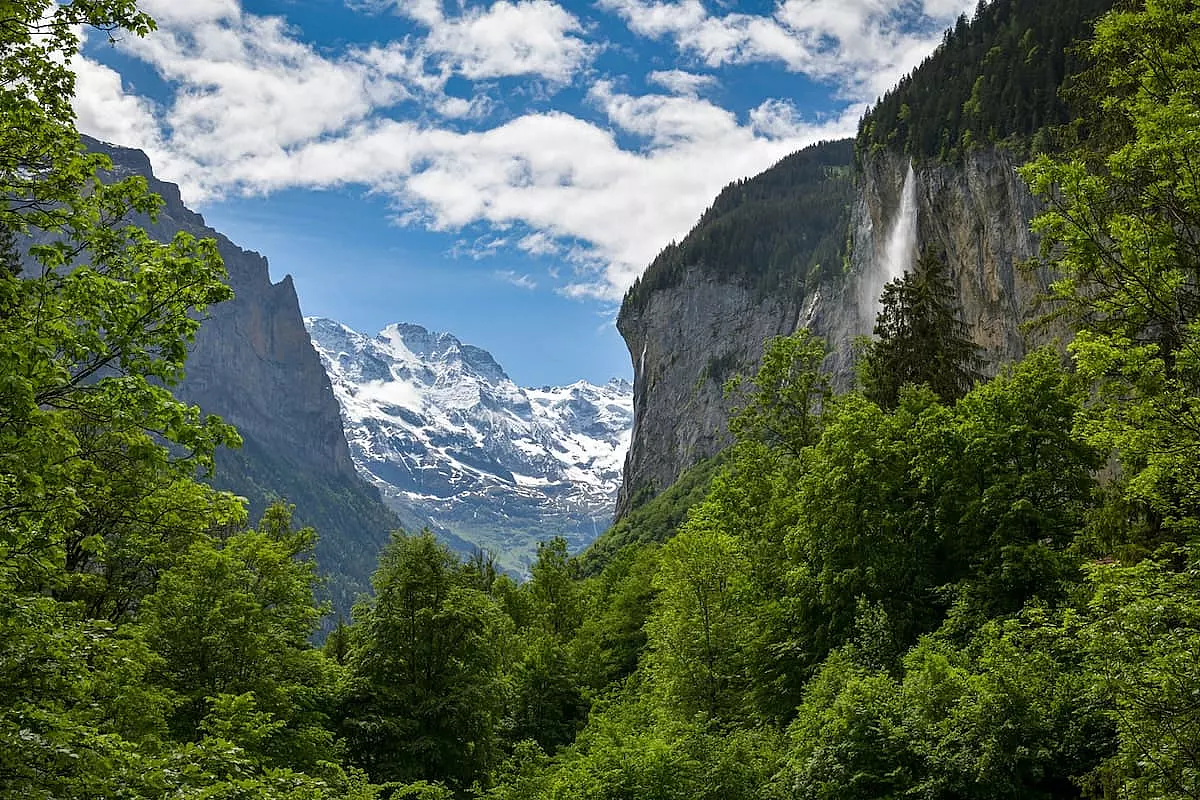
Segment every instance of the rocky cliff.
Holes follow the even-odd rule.
[[[883,149],[861,160],[854,173],[854,186],[839,233],[848,243],[841,271],[827,273],[798,293],[758,291],[742,278],[701,263],[689,264],[678,281],[653,290],[633,304],[627,299],[618,322],[635,367],[635,421],[619,508],[621,514],[669,485],[688,468],[727,446],[729,405],[719,388],[724,378],[734,374],[752,375],[758,369],[764,340],[806,327],[827,340],[831,350],[827,365],[840,389],[853,383],[852,343],[856,336],[871,333],[879,293],[887,279],[887,249],[897,224],[915,224],[917,251],[928,247],[944,255],[958,290],[963,316],[991,371],[1059,335],[1052,329],[1039,329],[1027,335],[1021,325],[1037,317],[1037,301],[1050,280],[1043,270],[1027,273],[1020,266],[1037,255],[1037,242],[1028,225],[1038,206],[1015,171],[1019,161],[1002,149],[975,150],[956,163],[930,162],[914,164],[915,220],[898,220],[910,158]],[[828,186],[795,186],[798,207],[806,194],[828,192]]]
[[[668,246],[627,294],[616,324],[627,344],[634,366],[634,429],[617,504],[617,517],[672,484],[685,468],[715,454],[727,444],[728,407],[722,387],[733,375],[756,373],[765,339],[793,332],[816,298],[843,282],[849,216],[853,198],[851,141],[821,143],[790,156],[757,177],[728,186],[682,242]]]
[[[140,220],[154,238],[167,241],[180,231],[216,240],[235,300],[209,308],[209,317],[199,329],[187,363],[187,376],[176,394],[235,425],[243,436],[293,462],[345,477],[355,474],[332,389],[304,327],[291,275],[274,284],[270,281],[268,260],[259,254],[244,250],[205,224],[203,217],[184,206],[177,186],[155,179],[149,158],[141,152],[90,141],[88,147],[111,157],[116,176],[141,175],[149,180],[151,189],[166,201],[156,220]]]
[[[177,396],[235,425],[246,442],[241,450],[218,452],[215,484],[249,498],[252,522],[272,498],[283,498],[296,506],[296,521],[318,528],[318,563],[325,572],[338,574],[331,587],[336,605],[346,611],[354,593],[364,588],[378,551],[399,520],[384,507],[376,491],[358,477],[341,424],[340,411],[330,383],[306,331],[290,275],[272,284],[266,258],[237,246],[182,203],[178,186],[155,179],[150,161],[144,153],[87,139],[85,145],[112,158],[115,176],[141,175],[166,202],[155,220],[137,220],[156,239],[167,241],[180,231],[216,240],[235,299],[209,309],[209,317],[201,324],[187,363],[185,380],[176,388]]]
[[[1038,241],[1028,227],[1039,206],[1016,171],[1023,160],[1002,149],[974,150],[956,163],[928,162],[915,164],[912,175],[916,191],[916,251],[929,249],[945,258],[958,294],[962,316],[975,342],[982,347],[988,375],[1002,364],[1021,358],[1029,349],[1060,338],[1061,330],[1042,327],[1026,332],[1022,327],[1045,311],[1038,302],[1049,286],[1050,275],[1043,267],[1031,271],[1023,267],[1038,256]],[[897,215],[910,158],[883,150],[863,160],[852,218],[850,270],[834,325],[827,323],[818,310],[813,321],[839,350],[834,365],[842,380],[850,378],[846,337],[868,332],[873,322],[874,304],[887,278],[884,270],[889,234],[898,222]]]
[[[700,264],[686,270],[679,284],[652,292],[643,308],[621,313],[617,325],[629,348],[634,366],[634,425],[617,508],[618,516],[671,485],[690,466],[717,453],[728,444],[728,405],[721,387],[730,376],[756,373],[765,339],[794,332],[802,315],[802,298],[761,296],[750,286],[709,272]]]
[[[983,351],[989,373],[1041,343],[1063,338],[1062,332],[1041,327],[1026,335],[1022,324],[1041,315],[1036,303],[1051,278],[1043,271],[1025,272],[1019,267],[1037,254],[1037,242],[1027,228],[1037,205],[1014,170],[1023,159],[1014,153],[1055,146],[1058,126],[1072,119],[1070,77],[1086,69],[1087,48],[1076,45],[1092,35],[1094,20],[1113,5],[1112,0],[997,0],[979,4],[972,19],[963,15],[924,62],[898,82],[862,119],[855,142],[825,143],[795,154],[758,176],[728,187],[680,245],[667,247],[625,297],[618,325],[628,344],[635,369],[635,423],[618,513],[669,486],[686,468],[720,451],[728,442],[728,407],[712,375],[755,374],[765,338],[805,326],[827,340],[832,351],[826,364],[841,389],[853,383],[853,338],[871,332],[881,287],[926,248],[945,258],[956,285],[965,322]],[[841,243],[836,260],[819,239]]]

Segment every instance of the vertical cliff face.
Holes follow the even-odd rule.
[[[116,175],[141,175],[149,180],[151,190],[163,197],[165,205],[155,221],[141,221],[155,239],[168,240],[180,231],[216,240],[235,296],[232,301],[209,308],[209,318],[200,327],[187,364],[187,376],[176,394],[235,425],[244,437],[299,464],[350,477],[356,474],[340,422],[339,410],[329,382],[305,330],[291,276],[272,284],[266,258],[241,248],[205,224],[202,217],[184,206],[177,186],[154,179],[150,161],[142,152],[89,141],[88,146],[111,157]]]
[[[1046,291],[1051,276],[1043,269],[1028,271],[1021,266],[1037,257],[1039,243],[1028,227],[1039,207],[1015,169],[1021,163],[1004,150],[975,150],[957,164],[933,163],[915,164],[917,249],[944,255],[957,291],[963,318],[977,344],[982,347],[989,375],[1003,363],[1020,359],[1029,349],[1056,338],[1060,332],[1051,328],[1039,328],[1025,334],[1021,326],[1039,316],[1039,299]],[[872,308],[886,278],[884,263],[888,237],[895,223],[909,160],[891,152],[880,152],[864,160],[851,225],[851,282],[859,309],[857,327],[865,332],[870,328]],[[844,331],[838,329],[831,338],[840,351],[845,351]]]
[[[141,175],[166,203],[155,220],[137,220],[156,240],[169,241],[178,231],[216,240],[235,299],[210,308],[198,331],[186,365],[186,379],[174,390],[178,397],[235,425],[245,441],[242,450],[218,452],[214,484],[248,498],[253,522],[271,500],[281,497],[296,506],[295,522],[316,527],[320,536],[316,556],[323,571],[332,576],[330,590],[337,610],[347,612],[356,592],[365,590],[379,550],[391,530],[402,524],[382,503],[376,490],[358,477],[342,427],[340,409],[326,373],[306,331],[291,277],[272,284],[266,258],[237,246],[182,203],[178,186],[157,180],[145,153],[85,139],[85,145],[112,158],[114,176]],[[425,520],[403,520],[408,527],[420,527]]]
[[[673,483],[684,469],[720,451],[728,442],[729,405],[721,388],[730,377],[757,372],[765,339],[793,332],[832,279],[843,272],[847,227],[853,194],[853,144],[847,140],[819,144],[789,156],[759,176],[727,186],[684,241],[667,246],[627,295],[616,324],[627,343],[634,366],[635,425],[618,501],[617,516]]]
[[[618,516],[645,496],[665,489],[689,466],[715,454],[728,443],[728,403],[722,392],[723,383],[735,374],[756,372],[765,339],[794,332],[802,309],[794,298],[762,296],[738,281],[725,279],[698,265],[686,270],[679,285],[653,292],[644,307],[621,314],[617,325],[629,348],[635,369],[634,390],[634,427],[617,511]]]
[[[871,332],[878,297],[887,278],[887,247],[899,220],[909,159],[883,150],[863,160],[855,174],[853,195],[840,234],[850,242],[842,271],[825,275],[800,293],[758,292],[709,264],[694,264],[677,283],[655,289],[637,305],[625,303],[618,326],[628,345],[635,370],[635,422],[618,515],[671,484],[685,469],[717,453],[728,444],[729,404],[719,389],[724,379],[734,374],[753,375],[759,366],[764,339],[806,327],[827,340],[831,352],[826,364],[840,390],[853,385],[853,338]],[[977,150],[955,164],[931,162],[914,165],[916,250],[930,249],[945,256],[961,303],[963,318],[982,350],[988,374],[1061,333],[1045,327],[1025,334],[1021,326],[1039,316],[1037,300],[1044,293],[1050,278],[1043,270],[1027,274],[1020,266],[1037,255],[1038,244],[1028,225],[1038,206],[1015,170],[1018,162],[1002,150]]]

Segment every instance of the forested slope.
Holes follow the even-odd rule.
[[[1023,149],[1049,146],[1048,129],[1068,123],[1074,114],[1067,95],[1087,88],[1070,88],[1087,61],[1078,50],[1078,42],[1088,36],[1096,19],[1115,5],[1113,0],[994,0],[979,4],[971,21],[962,15],[936,51],[885,95],[861,121],[856,145],[863,154],[875,148],[888,148],[921,159],[956,159],[973,147],[1003,142]]]
[[[674,538],[624,547],[589,579],[559,540],[541,546],[530,581],[518,586],[480,556],[464,562],[428,534],[393,536],[374,575],[374,594],[316,650],[312,530],[297,530],[281,506],[248,528],[242,503],[195,480],[235,431],[172,397],[199,312],[230,297],[214,245],[181,234],[166,245],[111,222],[157,206],[142,181],[98,182],[106,160],[84,152],[70,123],[71,74],[63,67],[81,24],[148,34],[150,21],[126,4],[16,1],[1,32],[0,69],[28,81],[0,87],[0,181],[10,202],[0,209],[0,780],[0,798],[582,798],[596,800],[846,798],[1193,798],[1200,795],[1200,495],[1200,204],[1192,163],[1200,147],[1200,10],[1192,0],[1147,0],[1144,8],[1105,16],[1089,52],[1101,92],[1088,109],[1103,136],[1021,170],[1047,207],[1034,223],[1059,274],[1055,305],[1074,331],[1068,352],[1041,348],[987,380],[976,380],[945,267],[934,252],[887,289],[874,340],[865,343],[860,388],[836,394],[825,372],[826,344],[806,330],[768,342],[758,372],[739,387],[733,445]],[[29,229],[61,231],[60,241],[23,256],[17,244]]]
[[[806,289],[841,272],[845,255],[847,212],[853,193],[853,143],[849,140],[819,143],[786,157],[763,173],[731,184],[722,191],[685,238],[664,248],[629,290],[623,305],[624,313],[635,314],[643,310],[649,293],[678,284],[686,268],[699,266],[737,278],[758,293],[801,297]]]

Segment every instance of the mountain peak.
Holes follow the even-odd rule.
[[[338,397],[354,458],[361,472],[378,486],[393,507],[430,519],[458,536],[497,552],[501,565],[522,574],[535,557],[537,541],[564,534],[575,549],[584,546],[610,521],[632,426],[632,388],[618,379],[600,387],[581,380],[568,386],[526,390],[516,385],[488,351],[462,342],[455,336],[400,322],[388,326],[375,337],[367,337],[335,321],[310,317],[305,321]]]

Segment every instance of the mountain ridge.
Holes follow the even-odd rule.
[[[339,406],[304,327],[296,291],[290,274],[272,282],[267,257],[237,245],[184,203],[178,186],[156,178],[151,160],[144,152],[84,136],[84,146],[109,158],[113,166],[106,179],[139,175],[164,202],[154,219],[140,217],[133,221],[158,241],[169,241],[180,231],[216,241],[235,298],[209,308],[190,348],[183,381],[173,391],[181,399],[236,426],[245,443],[240,450],[218,450],[212,484],[247,498],[251,524],[256,522],[269,503],[280,499],[294,505],[296,524],[314,526],[320,536],[315,556],[322,572],[329,576],[329,593],[336,611],[347,615],[356,596],[369,588],[369,577],[390,531],[401,526],[420,527],[424,520],[399,517],[383,505],[377,491],[357,475],[342,427]]]
[[[564,386],[520,387],[487,350],[461,341],[456,336],[409,323],[392,323],[371,337],[330,318],[309,317],[304,320],[340,405],[348,441],[359,472],[378,488],[391,508],[422,516],[476,546],[493,551],[503,569],[523,576],[536,553],[536,542],[561,534],[576,551],[589,543],[611,520],[632,423],[632,385],[618,377],[601,386],[582,380]]]

